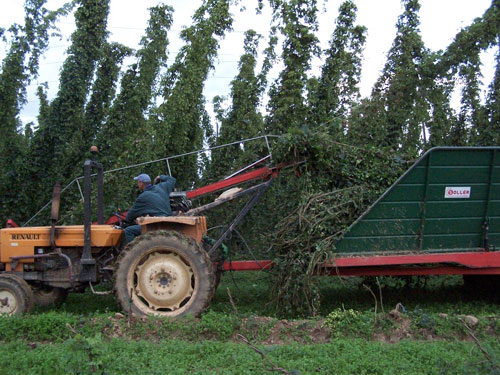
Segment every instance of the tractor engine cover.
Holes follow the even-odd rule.
[[[36,248],[43,248],[47,249],[51,247],[50,236],[50,227],[30,227],[6,228],[0,230],[0,262],[5,263],[10,263],[13,257],[24,257],[19,261],[22,263],[34,263],[34,258],[29,257],[35,255]],[[55,235],[55,245],[59,248],[76,248],[83,247],[84,241],[84,225],[76,225],[74,226],[56,226]],[[93,225],[91,235],[91,246],[100,248],[117,246],[121,241],[123,234],[122,230],[114,228],[112,225]]]

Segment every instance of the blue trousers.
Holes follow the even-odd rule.
[[[126,227],[124,230],[125,236],[125,240],[124,244],[126,244],[132,241],[133,239],[141,234],[141,226],[139,225],[133,225]]]

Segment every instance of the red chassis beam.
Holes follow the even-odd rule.
[[[324,265],[323,270],[324,274],[347,276],[376,276],[429,275],[462,274],[500,274],[500,251],[480,252],[448,253],[432,254],[410,255],[370,256],[339,257]],[[242,261],[224,262],[223,270],[245,271],[268,269],[272,267],[272,260],[259,260],[257,261]]]
[[[473,268],[477,268],[500,267],[500,251],[479,251],[475,252],[445,253],[405,255],[373,256],[363,256],[339,257],[333,260],[327,267],[340,267],[373,266],[386,266],[403,265],[426,264],[435,264],[442,263],[455,264]]]
[[[382,266],[366,267],[360,267],[338,268],[340,269],[330,268],[324,270],[325,274],[336,276],[412,276],[435,275],[464,275],[468,274],[473,275],[488,275],[493,274],[500,275],[500,267],[485,268],[473,269],[464,267],[454,266],[439,265],[432,267],[416,267],[400,266],[386,267]]]
[[[238,185],[242,183],[254,180],[265,180],[272,176],[276,178],[280,169],[284,167],[284,164],[274,167],[264,167],[224,180],[186,192],[186,196],[188,199],[192,199],[230,187]]]
[[[259,271],[264,269],[268,269],[272,267],[272,260],[261,260],[251,261],[245,260],[247,261],[238,261],[224,262],[223,267],[223,271]]]

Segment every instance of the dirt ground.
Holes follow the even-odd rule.
[[[298,320],[279,320],[274,318],[261,316],[252,316],[248,318],[243,318],[233,327],[228,328],[230,333],[222,340],[236,342],[241,341],[241,336],[247,338],[253,342],[265,345],[283,345],[293,343],[309,344],[330,342],[332,338],[332,331],[325,325],[326,319]],[[121,338],[133,340],[140,340],[146,338],[157,342],[166,339],[177,339],[193,341],[214,340],[221,340],[221,335],[217,332],[217,328],[208,329],[201,326],[201,320],[193,318],[170,324],[166,324],[163,319],[152,319],[145,317],[129,317],[117,312],[114,316],[109,316],[101,334],[109,338]],[[411,317],[394,310],[384,316],[386,328],[382,328],[382,320],[375,322],[375,328],[369,332],[364,332],[363,337],[372,337],[373,341],[388,343],[397,343],[403,340],[411,339],[431,341],[449,339],[447,336],[441,336],[431,329],[420,328],[415,330]],[[455,332],[452,337],[457,340],[472,340],[472,337],[464,328],[463,332]],[[500,334],[491,327],[486,326],[483,334],[496,336]]]

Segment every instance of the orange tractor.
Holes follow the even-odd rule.
[[[61,188],[59,184],[55,186],[51,203],[51,226],[39,227],[11,227],[0,230],[0,314],[18,314],[30,311],[35,304],[46,305],[63,301],[69,291],[81,291],[103,281],[113,281],[113,290],[124,311],[129,313],[168,316],[177,316],[188,314],[199,315],[209,304],[215,292],[217,271],[222,269],[223,261],[214,257],[217,250],[276,177],[280,168],[263,167],[249,171],[244,169],[237,175],[201,188],[185,192],[175,192],[171,194],[172,209],[179,215],[167,217],[142,217],[137,220],[142,228],[142,234],[122,248],[123,238],[122,229],[116,226],[103,224],[103,169],[101,164],[94,160],[87,160],[84,165],[84,224],[73,226],[57,226]],[[244,208],[227,228],[218,240],[209,245],[202,240],[207,231],[206,216],[200,216],[204,211],[246,194],[251,196]],[[265,181],[228,194],[207,205],[192,209],[189,201],[194,198],[256,180]],[[91,177],[93,169],[97,169],[97,224],[91,222]]]

